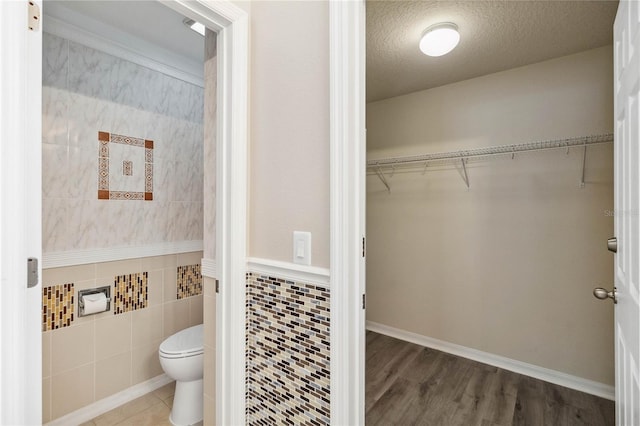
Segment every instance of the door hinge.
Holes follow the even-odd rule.
[[[215,292],[218,293],[219,293],[220,286],[219,285],[219,280],[216,279],[215,286]]]
[[[362,239],[362,257],[365,258],[366,252],[366,240],[364,236]]]
[[[366,294],[363,294],[362,297],[362,308],[363,310],[366,309]]]
[[[27,258],[27,288],[35,287],[38,283],[38,258]]]
[[[38,5],[31,1],[28,1],[28,29],[31,31],[38,31],[40,26],[40,9]]]

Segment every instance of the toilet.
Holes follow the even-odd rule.
[[[159,348],[159,357],[160,363],[165,373],[176,381],[176,385],[172,409],[169,420],[174,426],[184,426],[199,423],[203,418],[203,325],[200,324],[175,333],[162,342]]]

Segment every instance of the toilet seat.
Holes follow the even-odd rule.
[[[203,350],[199,350],[199,351],[188,352],[188,351],[183,352],[171,353],[160,351],[160,356],[163,358],[169,359],[173,359],[186,358],[201,355],[203,354]]]
[[[203,354],[203,325],[201,324],[183,330],[169,337],[163,341],[159,348],[159,353],[161,357],[170,359],[191,357]]]

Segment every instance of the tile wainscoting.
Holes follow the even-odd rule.
[[[200,266],[202,251],[196,252],[47,269],[43,271],[43,423],[60,417],[162,374],[157,353],[161,341],[180,330],[203,322],[203,299]],[[75,315],[78,291],[105,286],[111,286],[113,298],[118,294],[119,282],[124,292],[135,292],[138,297],[142,294],[146,303],[130,304],[131,309],[116,313],[114,302],[110,311],[79,318]],[[180,280],[185,290],[178,298]],[[52,322],[51,313],[62,320]],[[59,304],[55,301],[57,291]],[[45,315],[45,306],[49,315]]]
[[[246,421],[249,425],[272,424],[294,424],[317,425],[330,424],[330,296],[328,287],[271,276],[256,272],[247,272],[246,373]]]

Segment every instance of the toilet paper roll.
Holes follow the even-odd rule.
[[[82,297],[84,305],[84,315],[95,314],[93,313],[103,312],[107,310],[107,299],[105,293],[100,292],[92,294],[84,295]]]

